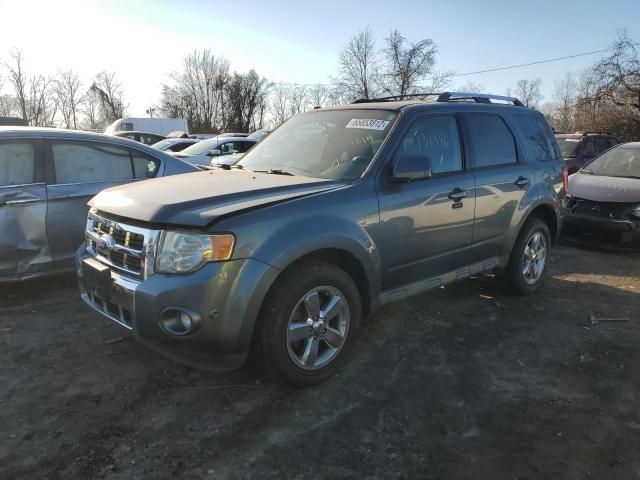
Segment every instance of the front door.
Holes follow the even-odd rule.
[[[405,133],[393,156],[394,163],[404,156],[424,159],[426,168],[431,170],[431,177],[402,184],[391,183],[382,177],[379,189],[380,221],[376,242],[379,247],[383,272],[382,289],[388,289],[451,272],[470,263],[468,252],[471,243],[475,203],[475,184],[473,175],[465,171],[457,117],[453,115],[430,115],[415,119]]]
[[[13,139],[0,142],[0,278],[15,278],[50,269],[51,256],[49,250],[45,220],[47,208],[46,188],[44,182],[44,171],[41,152],[41,141],[28,139]]]

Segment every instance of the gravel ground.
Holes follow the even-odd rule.
[[[383,309],[364,326],[341,373],[318,387],[301,390],[269,383],[249,368],[224,375],[198,372],[175,364],[144,348],[115,326],[89,312],[79,300],[73,277],[59,277],[0,288],[0,479],[175,478],[274,478],[569,479],[640,479],[640,255],[618,254],[561,246],[554,251],[552,271],[543,288],[533,298],[510,297],[498,290],[491,276],[481,276]]]

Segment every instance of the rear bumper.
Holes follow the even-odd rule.
[[[254,326],[262,301],[277,273],[277,269],[257,260],[247,259],[208,264],[192,274],[184,275],[155,274],[142,281],[125,277],[111,270],[108,299],[101,298],[96,291],[88,289],[83,275],[82,260],[92,256],[85,250],[80,250],[77,257],[76,267],[81,297],[91,309],[133,333],[142,343],[174,360],[194,367],[218,370],[228,370],[239,368],[246,360],[249,353]],[[187,309],[197,315],[200,319],[198,328],[186,335],[175,335],[167,331],[160,322],[161,312],[169,308]]]

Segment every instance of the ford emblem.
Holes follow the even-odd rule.
[[[96,249],[100,252],[105,253],[112,250],[115,247],[116,243],[115,239],[111,235],[107,234],[103,234],[97,239],[96,244]]]

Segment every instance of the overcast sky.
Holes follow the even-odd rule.
[[[148,106],[158,103],[161,86],[170,72],[179,69],[184,55],[195,49],[210,48],[214,54],[227,56],[234,70],[243,71],[253,68],[271,80],[305,83],[325,83],[335,73],[338,53],[353,34],[369,24],[380,42],[391,30],[397,27],[410,42],[430,37],[438,46],[437,68],[461,73],[558,57],[607,48],[615,39],[618,31],[625,28],[633,39],[640,42],[640,0],[582,1],[448,1],[299,1],[256,1],[228,2],[193,0],[172,1],[60,0],[50,1],[0,0],[2,23],[0,30],[0,59],[6,59],[11,48],[22,50],[28,73],[50,73],[71,68],[79,72],[87,88],[94,74],[102,70],[116,71],[125,88],[130,116],[142,115]],[[454,87],[471,81],[483,85],[487,91],[502,94],[520,78],[542,78],[544,93],[549,96],[555,82],[568,71],[580,71],[598,59],[599,54],[548,64],[455,78]]]

